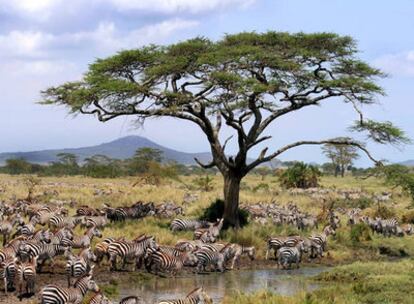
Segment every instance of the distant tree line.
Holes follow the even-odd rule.
[[[39,164],[31,163],[22,158],[8,159],[3,167],[0,167],[0,172],[13,175],[26,174],[36,174],[40,176],[64,176],[81,175],[98,178],[114,178],[124,176],[136,176],[140,175],[153,176],[167,176],[171,177],[181,175],[199,174],[197,175],[216,174],[216,169],[203,169],[198,166],[187,166],[171,161],[166,161],[161,150],[145,147],[137,150],[131,158],[123,160],[118,159],[114,159],[104,155],[96,155],[86,158],[81,162],[76,155],[69,153],[61,153],[57,155],[57,160],[47,164]]]

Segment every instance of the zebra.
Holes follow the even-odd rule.
[[[275,250],[274,251],[275,258],[277,255],[277,251],[282,247],[289,247],[296,246],[301,240],[302,239],[298,236],[282,236],[278,237],[272,237],[267,240],[266,260],[268,260],[269,254],[271,250]]]
[[[318,228],[318,223],[316,218],[312,216],[299,215],[295,215],[297,228],[300,230],[304,230],[306,228]]]
[[[297,268],[299,268],[299,263],[301,262],[302,254],[302,253],[307,251],[305,246],[303,242],[299,242],[296,246],[292,247],[282,247],[278,250],[277,255],[277,264],[278,268],[282,267],[282,269],[290,269],[293,262],[294,263],[295,263]]]
[[[104,216],[89,216],[84,218],[81,225],[81,226],[85,227],[90,228],[94,226],[101,229],[105,227],[108,223],[108,219]]]
[[[105,256],[109,261],[109,257],[108,248],[110,243],[117,241],[125,241],[125,239],[123,238],[116,239],[114,238],[105,238],[105,239],[95,245],[94,252],[94,253],[96,257],[96,264],[99,266]]]
[[[377,227],[378,231],[382,233],[385,237],[389,237],[392,235],[397,235],[397,229],[398,223],[397,219],[393,218],[389,219],[377,219]]]
[[[78,255],[73,255],[70,250],[66,250],[65,255],[68,259],[66,266],[66,268],[68,287],[72,286],[71,285],[71,278],[78,278],[88,273],[93,267],[90,262],[96,262],[96,256],[90,248],[83,249]]]
[[[13,236],[13,238],[16,236],[20,235],[24,235],[29,236],[33,234],[35,230],[35,226],[39,223],[40,219],[40,217],[36,215],[30,219],[29,223],[19,227]]]
[[[66,245],[68,246],[72,244],[73,237],[74,237],[73,233],[71,229],[65,227],[58,230],[51,238],[51,244],[58,245]]]
[[[98,216],[102,213],[98,210],[85,205],[81,206],[76,210],[76,215],[79,216]]]
[[[198,260],[194,253],[188,252],[182,252],[178,255],[172,255],[166,252],[160,247],[159,249],[151,254],[149,259],[150,261],[147,269],[150,270],[152,269],[152,266],[154,266],[156,274],[159,272],[169,272],[174,276],[185,266],[196,266]]]
[[[219,237],[219,235],[224,223],[224,219],[222,218],[223,219],[218,219],[217,222],[207,229],[199,228],[201,229],[196,229],[194,233],[194,239],[201,239],[204,234],[205,237],[207,231],[208,233],[207,235],[211,238],[209,239],[214,239],[214,240]]]
[[[6,261],[7,259],[11,258],[15,258],[17,253],[18,253],[21,243],[23,242],[25,238],[22,236],[20,236],[10,241],[4,248],[0,249],[0,262]]]
[[[222,251],[218,252],[207,248],[203,248],[199,249],[196,251],[194,253],[197,258],[198,262],[197,263],[197,272],[199,273],[203,271],[206,271],[206,267],[209,266],[213,266],[215,271],[216,270],[217,270],[221,272],[224,272],[225,268],[224,269],[224,264],[226,260],[226,257],[224,253],[226,246]]]
[[[1,220],[0,223],[0,233],[3,237],[3,246],[5,246],[9,237],[10,237],[12,231],[15,225],[24,225],[24,222],[20,214],[17,214],[11,221],[10,218],[6,220]]]
[[[212,226],[212,223],[208,222],[208,221],[192,219],[179,219],[177,218],[172,221],[170,225],[170,229],[174,232],[177,231],[194,230],[192,231],[202,228],[208,228]]]
[[[25,262],[19,261],[16,262],[16,269],[19,285],[19,297],[20,301],[22,300],[23,296],[23,287],[24,283],[26,284],[26,288],[25,289],[28,296],[34,295],[35,289],[36,271],[37,261],[37,257],[33,257],[30,261]]]
[[[101,238],[102,234],[99,229],[94,226],[85,231],[85,232],[83,236],[74,236],[73,241],[72,247],[75,248],[85,248],[90,247],[92,239],[96,236],[96,237]]]
[[[51,260],[51,271],[54,272],[54,257],[61,255],[63,255],[68,248],[67,246],[48,244],[38,243],[27,241],[20,244],[19,251],[19,255],[26,256],[30,259],[36,257],[37,257],[38,261],[38,272],[40,273],[42,268],[44,264],[47,260]]]
[[[197,248],[199,248],[203,246],[204,244],[205,243],[200,240],[180,240],[176,243],[175,248],[176,248],[183,251],[191,251]]]
[[[49,229],[47,230],[39,230],[35,232],[34,233],[33,235],[28,238],[28,240],[33,241],[40,243],[50,243],[51,241],[51,234],[49,230]]]
[[[155,238],[151,236],[146,236],[144,235],[137,238],[131,242],[122,240],[115,241],[109,244],[108,250],[110,265],[111,263],[110,270],[116,270],[116,262],[117,256],[120,256],[122,263],[122,268],[124,269],[128,259],[135,259],[135,268],[141,265],[140,263],[143,259],[148,249],[153,250],[159,249],[155,241]]]
[[[40,304],[58,304],[67,303],[80,304],[82,301],[86,293],[90,290],[95,292],[99,292],[99,287],[93,279],[91,274],[78,279],[75,284],[73,288],[65,288],[54,285],[45,285],[40,292]]]
[[[240,259],[242,255],[247,255],[250,259],[252,261],[255,259],[256,255],[256,251],[255,247],[252,246],[248,247],[237,244],[230,244],[228,247],[229,252],[227,256],[228,259],[232,259],[231,268],[229,269],[234,269],[235,264],[237,264],[237,267],[240,268]]]
[[[5,292],[7,294],[9,290],[13,290],[14,288],[14,283],[16,271],[16,259],[11,257],[9,257],[1,262],[0,263],[0,278],[3,279]]]
[[[56,228],[58,229],[66,227],[70,229],[74,229],[77,225],[81,223],[83,219],[82,217],[68,217],[61,215],[53,215],[49,220],[49,227],[52,228]]]
[[[335,235],[336,233],[334,229],[329,225],[325,226],[322,233],[310,236],[309,239],[314,242],[321,247],[323,251],[326,251],[327,247],[327,239],[329,235]]]
[[[87,303],[90,304],[112,304],[112,302],[100,291],[99,291],[93,295],[89,300]]]
[[[203,287],[201,287],[195,289],[187,295],[184,299],[170,300],[164,300],[157,303],[160,304],[201,304],[203,303],[208,304],[212,304],[213,302],[211,298],[209,296],[205,291]]]

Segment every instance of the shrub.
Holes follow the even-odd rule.
[[[414,210],[412,210],[408,212],[404,214],[403,213],[402,220],[405,223],[409,223],[414,224]]]
[[[213,178],[207,175],[204,177],[199,177],[194,179],[193,182],[198,189],[202,191],[208,192],[214,189],[213,184]]]
[[[281,186],[286,189],[293,188],[300,188],[304,189],[308,188],[317,187],[319,184],[319,180],[321,173],[317,167],[303,163],[304,162],[298,162],[291,167],[287,169],[280,175],[279,180]]]
[[[361,242],[362,241],[367,241],[371,240],[370,228],[365,224],[364,223],[360,223],[360,224],[353,225],[350,231],[350,238],[353,244],[356,244]]]
[[[224,211],[224,201],[220,199],[216,199],[215,201],[211,203],[209,207],[205,209],[203,213],[199,218],[201,220],[206,220],[212,222],[216,222],[216,220],[223,217]],[[240,209],[239,210],[239,219],[240,227],[242,227],[248,224],[248,217],[249,215],[247,211]],[[225,222],[224,229],[228,228]]]
[[[374,217],[389,218],[395,217],[396,215],[396,214],[395,210],[387,207],[383,205],[381,205],[375,210],[374,215]]]

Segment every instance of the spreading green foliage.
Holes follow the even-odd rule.
[[[312,165],[309,165],[302,162],[298,162],[291,167],[287,169],[280,175],[279,180],[281,186],[286,189],[293,188],[300,188],[304,189],[314,187],[318,187],[319,183],[319,177],[322,175],[318,168]]]

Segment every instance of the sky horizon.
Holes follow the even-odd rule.
[[[150,121],[142,128],[138,129],[131,125],[131,119],[121,118],[102,125],[96,118],[80,115],[72,118],[64,108],[39,105],[40,91],[50,86],[79,79],[93,60],[112,55],[121,50],[139,47],[150,43],[168,44],[198,36],[204,36],[213,40],[220,39],[224,34],[245,31],[333,32],[343,35],[349,35],[357,40],[361,58],[372,65],[381,69],[390,76],[380,82],[388,95],[379,99],[382,104],[366,108],[368,117],[380,120],[390,120],[405,131],[409,137],[414,139],[414,107],[409,105],[414,78],[414,36],[410,35],[414,22],[414,2],[407,0],[402,0],[397,3],[368,0],[363,2],[354,0],[345,1],[303,0],[213,0],[207,1],[185,0],[154,0],[150,2],[135,0],[38,0],[0,1],[0,111],[3,115],[0,121],[0,152],[14,152],[95,145],[129,135],[143,136],[159,144],[184,152],[202,152],[210,150],[207,141],[196,127],[184,122],[166,118]],[[267,132],[274,137],[268,143],[270,151],[295,140],[330,138],[349,134],[347,128],[356,117],[351,109],[339,101],[330,105],[315,109],[307,109],[275,123]],[[408,145],[403,149],[368,144],[369,148],[377,158],[397,162],[414,158],[414,145]],[[318,147],[301,147],[282,155],[280,159],[322,163],[326,161]],[[370,164],[364,156],[356,164],[360,166]],[[234,151],[235,146],[230,145],[230,151]]]

